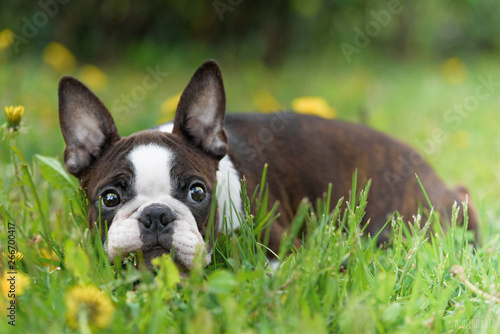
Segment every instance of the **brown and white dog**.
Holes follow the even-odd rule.
[[[197,250],[204,251],[206,264],[210,262],[211,246],[204,243],[216,182],[218,209],[216,227],[219,231],[224,217],[232,217],[233,229],[238,227],[242,206],[240,195],[240,179],[245,175],[251,192],[260,180],[264,164],[268,163],[269,202],[279,201],[279,218],[271,227],[269,247],[274,251],[278,250],[282,234],[289,226],[302,198],[315,199],[322,196],[331,182],[333,202],[349,194],[353,172],[357,170],[359,181],[372,180],[365,220],[371,219],[366,232],[377,233],[396,210],[407,220],[417,213],[419,206],[426,207],[427,203],[414,174],[419,176],[433,205],[448,218],[454,201],[461,203],[465,198],[465,189],[448,189],[421,156],[408,146],[383,134],[362,126],[292,113],[258,114],[225,114],[226,100],[220,68],[215,61],[207,61],[197,70],[181,96],[173,123],[169,123],[125,137],[119,135],[112,116],[102,102],[83,84],[71,77],[62,77],[59,87],[59,113],[61,129],[66,145],[64,157],[67,170],[78,178],[89,200],[88,220],[91,228],[95,226],[101,206],[101,220],[109,230],[103,232],[102,241],[111,261],[140,249],[148,266],[153,258],[169,252],[180,267],[190,269]],[[470,207],[469,227],[476,230],[476,216]]]

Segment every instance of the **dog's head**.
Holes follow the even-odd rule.
[[[88,220],[91,227],[95,227],[100,218],[103,233],[102,240],[112,262],[116,256],[123,257],[134,251],[142,250],[147,267],[151,265],[151,259],[171,251],[176,264],[187,269],[191,267],[196,252],[204,252],[206,264],[210,262],[211,246],[204,243],[212,203],[218,164],[227,152],[227,140],[224,130],[225,96],[222,78],[218,64],[214,61],[206,61],[195,73],[181,96],[174,120],[172,134],[154,130],[145,130],[124,138],[119,135],[112,116],[102,102],[86,87],[76,79],[69,77],[62,78],[59,85],[59,114],[61,130],[66,144],[64,159],[67,170],[79,179],[81,186],[87,194],[89,206]]]

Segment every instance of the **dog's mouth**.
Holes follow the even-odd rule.
[[[142,250],[145,266],[146,264],[146,268],[151,269],[153,268],[152,264],[152,260],[157,257],[159,257],[166,253],[170,253],[170,249],[165,248],[160,245],[156,245],[156,246],[146,249]]]
[[[203,257],[203,261],[207,266],[210,262],[211,254],[207,252],[203,238],[200,234],[188,229],[177,232],[177,240],[172,233],[166,233],[156,237],[141,236],[142,245],[129,253],[128,257],[136,268],[140,269],[155,270],[153,263],[153,259],[161,256],[165,254],[170,254],[171,258],[177,267],[182,272],[188,272],[192,265],[195,258],[199,253]]]

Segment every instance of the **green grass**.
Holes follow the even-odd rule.
[[[430,137],[437,126],[449,135],[428,157],[447,184],[462,183],[470,188],[483,228],[483,244],[474,249],[468,244],[464,227],[454,225],[444,233],[432,218],[426,225],[435,227],[431,235],[412,226],[404,229],[401,220],[391,221],[393,237],[388,247],[380,247],[363,233],[360,222],[364,212],[368,187],[344,199],[347,209],[329,208],[326,200],[301,205],[291,231],[279,253],[282,263],[275,272],[268,267],[263,241],[255,237],[274,219],[273,203],[267,203],[265,186],[243,198],[247,208],[242,229],[235,235],[221,237],[215,246],[212,264],[205,269],[199,261],[188,277],[180,278],[168,256],[157,261],[157,276],[137,269],[130,263],[141,259],[130,258],[126,264],[111,265],[87,227],[85,201],[78,190],[76,180],[66,173],[60,163],[63,146],[57,123],[57,73],[35,60],[12,62],[0,76],[0,89],[3,105],[22,104],[26,106],[25,129],[12,142],[7,138],[0,142],[0,216],[2,220],[2,251],[8,250],[8,235],[15,235],[16,247],[25,256],[15,264],[30,282],[16,301],[16,328],[9,326],[5,315],[8,299],[0,296],[2,306],[0,332],[51,333],[73,332],[174,333],[314,333],[337,332],[352,333],[477,332],[496,333],[500,327],[498,296],[499,230],[495,223],[500,216],[497,191],[500,149],[496,112],[500,91],[483,101],[459,128],[453,127],[441,117],[443,112],[473,93],[480,75],[500,78],[500,71],[493,60],[466,62],[468,78],[459,85],[447,85],[440,76],[440,63],[422,64],[362,64],[346,69],[322,59],[318,64],[301,67],[291,59],[282,69],[268,71],[249,63],[247,68],[232,66],[223,67],[230,110],[248,110],[254,108],[251,96],[259,89],[270,92],[286,107],[295,96],[322,95],[338,110],[341,118],[358,121],[363,108],[367,124],[418,146]],[[196,66],[190,61],[168,64],[171,75],[159,90],[152,91],[126,119],[116,119],[123,135],[154,124],[160,117],[159,104],[181,90]],[[94,328],[92,318],[81,308],[72,328],[67,318],[72,288],[87,285],[98,287],[112,303],[114,312],[103,329]],[[106,69],[109,83],[99,94],[108,105],[122,92],[129,92],[144,74],[142,63],[133,68],[120,64]],[[300,250],[291,248],[294,233],[305,224],[308,233]],[[256,202],[259,209],[252,216],[247,213],[249,202]],[[3,273],[8,268],[3,257]]]

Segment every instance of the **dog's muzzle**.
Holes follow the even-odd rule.
[[[172,247],[174,227],[175,227],[175,222],[178,218],[177,216],[167,205],[155,203],[143,209],[143,210],[139,218],[139,227],[143,244],[142,249],[146,263],[149,263],[151,259],[152,259],[170,251]]]

